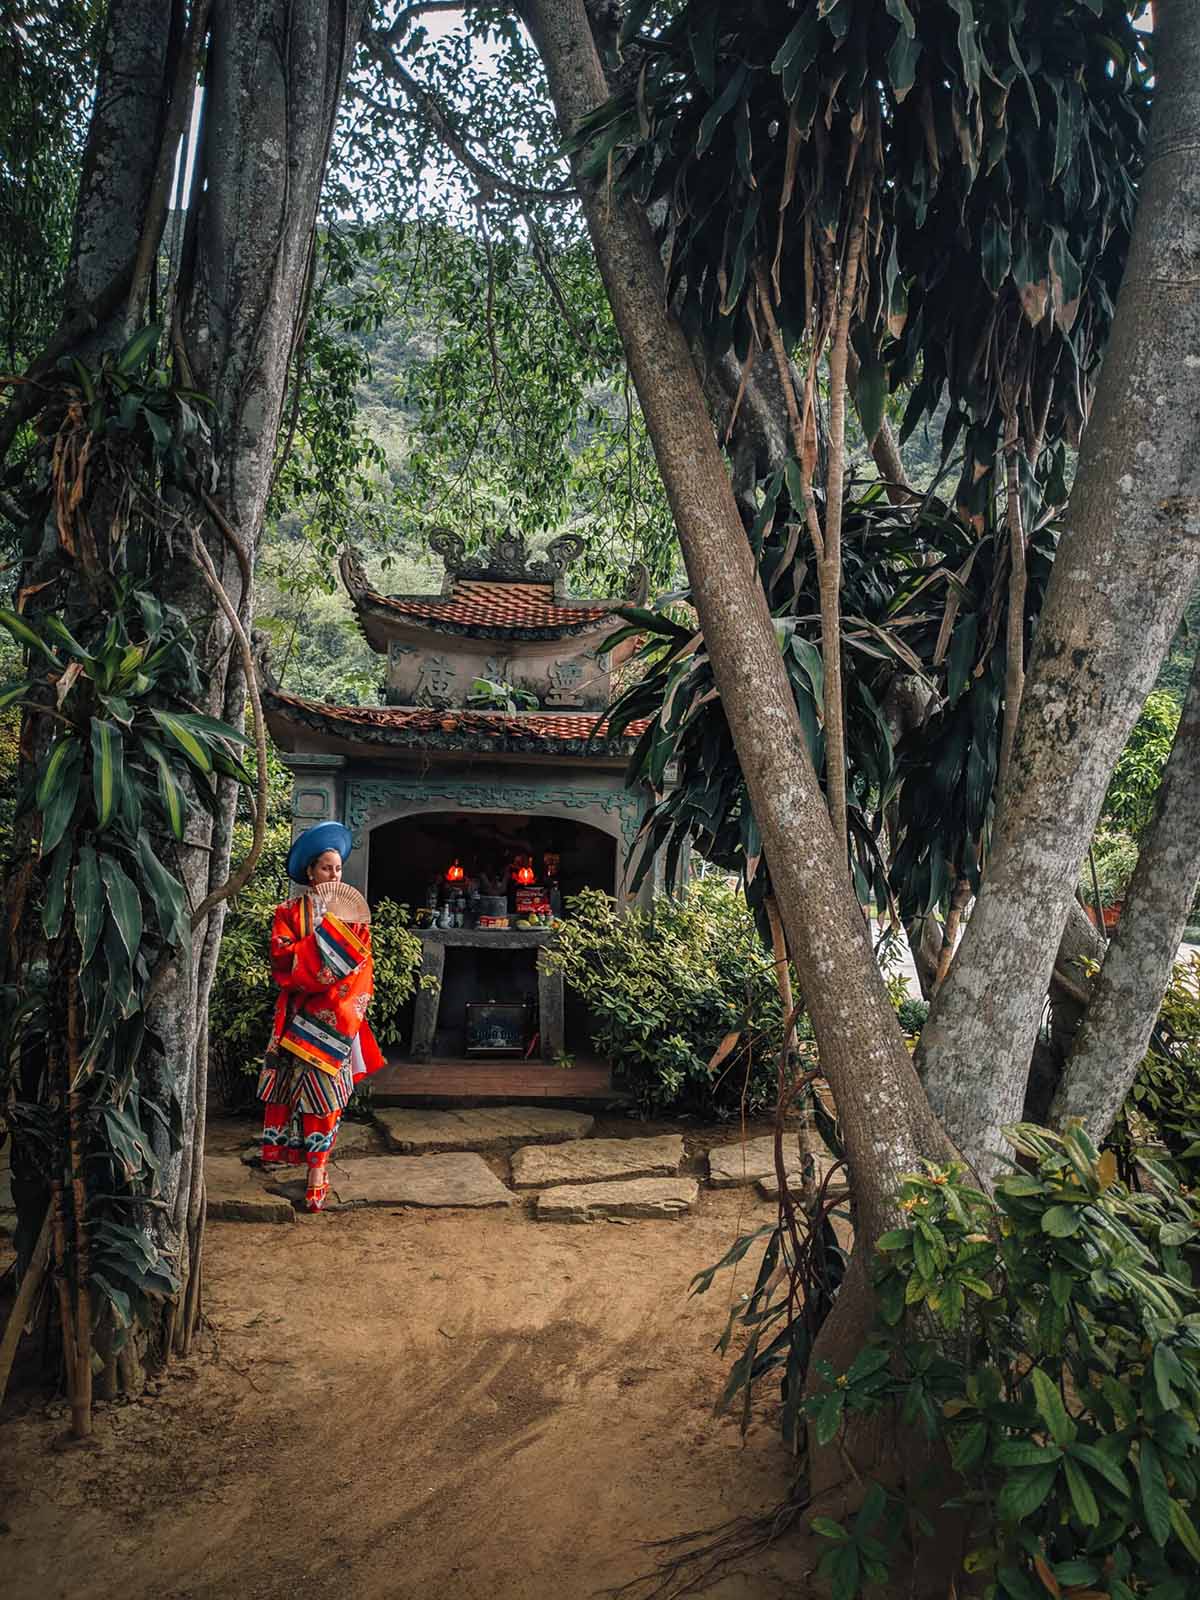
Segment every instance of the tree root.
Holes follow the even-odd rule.
[[[730,1575],[734,1565],[760,1554],[784,1536],[811,1505],[805,1480],[798,1479],[790,1496],[772,1510],[758,1517],[742,1516],[712,1527],[645,1543],[643,1548],[658,1553],[655,1571],[640,1575],[619,1587],[602,1591],[615,1600],[676,1600],[708,1590],[721,1579]]]

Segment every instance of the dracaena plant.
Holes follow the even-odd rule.
[[[248,781],[236,751],[244,735],[198,710],[203,694],[193,637],[181,611],[157,593],[172,538],[183,542],[196,522],[205,431],[201,399],[175,387],[169,371],[151,364],[160,330],[150,327],[92,369],[71,359],[48,387],[33,454],[41,467],[40,490],[31,510],[23,610],[0,610],[0,622],[25,653],[25,676],[0,691],[0,706],[20,706],[27,778],[16,807],[18,854],[10,879],[6,1041],[12,1118],[51,1198],[46,1220],[57,1261],[68,1386],[77,1411],[88,1405],[93,1335],[99,1332],[111,1353],[147,1298],[173,1295],[179,1279],[154,1227],[157,1174],[177,1148],[184,1110],[174,1092],[168,1050],[151,1025],[152,998],[176,958],[187,960],[193,916],[179,855],[197,806],[216,811],[218,783]],[[43,1027],[35,1033],[23,1019],[35,988],[44,996]]]

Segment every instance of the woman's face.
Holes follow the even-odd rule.
[[[341,881],[342,876],[342,860],[337,851],[330,849],[318,856],[307,868],[308,882],[314,886]]]

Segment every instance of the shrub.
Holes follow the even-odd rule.
[[[633,908],[619,914],[613,901],[599,890],[588,890],[569,901],[569,917],[560,928],[556,951],[546,957],[560,966],[567,984],[586,1001],[595,1020],[594,1046],[610,1060],[643,1116],[675,1110],[728,1116],[742,1105],[755,1112],[773,1102],[783,1021],[772,959],[763,947],[743,896],[717,879],[696,881],[678,897],[659,897],[649,911]],[[708,1062],[731,1033],[738,1040],[711,1074]]]
[[[1180,719],[1180,701],[1168,690],[1156,689],[1149,696],[1113,772],[1102,813],[1102,826],[1109,831],[1120,831],[1139,838],[1152,819],[1160,783]]]
[[[878,1241],[875,1332],[845,1374],[819,1365],[820,1386],[805,1405],[819,1444],[835,1440],[848,1419],[898,1407],[901,1418],[944,1445],[957,1478],[952,1503],[968,1518],[972,1547],[965,1566],[991,1600],[1044,1600],[1047,1595],[1186,1600],[1200,1592],[1200,1535],[1193,1514],[1200,1486],[1200,1296],[1193,1284],[1200,1211],[1167,1169],[1145,1159],[1139,1163],[1140,1192],[1118,1181],[1113,1153],[1099,1154],[1078,1128],[1060,1136],[1023,1124],[1007,1135],[1029,1167],[999,1181],[993,1200],[962,1182],[961,1168],[931,1168],[904,1181],[900,1200],[909,1222]],[[875,1484],[853,1525],[814,1518],[814,1528],[831,1542],[820,1563],[837,1600],[853,1600],[867,1582],[884,1583],[908,1529],[933,1534],[928,1522],[883,1485]]]
[[[1126,832],[1101,830],[1094,836],[1093,849],[1102,907],[1110,906],[1124,898],[1137,863],[1139,851],[1135,840]],[[1094,904],[1095,894],[1090,861],[1085,860],[1081,869],[1078,886],[1085,905],[1090,909]]]
[[[1200,956],[1194,955],[1186,962],[1175,964],[1150,1047],[1108,1141],[1118,1156],[1123,1177],[1132,1175],[1139,1150],[1150,1150],[1156,1146],[1165,1153],[1190,1188],[1200,1183]]]

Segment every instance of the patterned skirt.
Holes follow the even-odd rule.
[[[340,1117],[353,1092],[356,1080],[365,1074],[357,1039],[350,1057],[336,1076],[327,1074],[278,1049],[268,1053],[259,1078],[257,1095],[265,1104],[260,1156],[264,1162],[315,1165],[326,1159],[335,1145]]]

